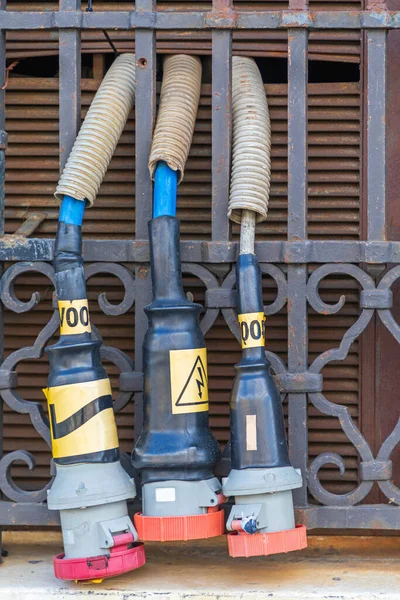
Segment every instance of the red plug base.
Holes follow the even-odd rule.
[[[133,538],[132,534],[124,534],[114,537],[115,544],[110,550],[110,554],[84,558],[65,559],[64,554],[60,554],[53,558],[54,571],[56,578],[64,580],[70,580],[78,582],[89,581],[95,583],[100,583],[103,579],[113,577],[137,569],[145,564],[145,553],[143,544],[139,543],[135,543],[132,547],[128,547],[133,543]]]

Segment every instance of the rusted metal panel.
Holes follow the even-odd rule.
[[[356,31],[334,31],[311,31],[310,36],[310,58],[314,60],[321,60],[358,63],[360,59],[360,34]],[[233,31],[233,54],[250,54],[256,57],[287,57],[287,31],[253,31]],[[57,41],[53,31],[8,31],[7,36],[7,55],[10,59],[58,55]],[[165,31],[160,31],[156,33],[157,47],[157,52],[169,54],[179,52],[204,55],[210,55],[212,33],[192,30],[183,32]],[[82,31],[82,48],[85,53],[109,53],[113,51],[100,31]],[[111,31],[110,35],[121,52],[134,51],[134,34],[121,31]]]
[[[131,393],[139,391],[141,377],[129,359],[135,344],[137,356],[145,326],[141,311],[148,291],[145,197],[152,194],[144,162],[149,142],[155,102],[155,36],[162,52],[183,51],[210,54],[211,37],[222,58],[213,57],[213,92],[218,91],[219,74],[230,65],[230,38],[232,30],[233,52],[284,57],[289,42],[289,100],[287,85],[266,86],[271,106],[273,137],[273,179],[270,218],[260,230],[257,248],[265,278],[264,292],[269,325],[268,353],[283,393],[290,393],[288,425],[292,457],[308,477],[308,489],[317,501],[329,506],[316,513],[310,505],[303,513],[309,526],[364,527],[374,522],[374,507],[349,508],[365,499],[376,481],[386,498],[400,504],[399,492],[390,480],[390,453],[398,438],[397,430],[384,441],[376,458],[359,429],[359,337],[377,311],[384,325],[397,336],[397,325],[390,321],[390,289],[399,268],[392,269],[377,288],[371,276],[353,263],[400,263],[400,244],[386,243],[380,211],[384,204],[384,72],[386,28],[400,27],[400,14],[386,12],[383,2],[374,13],[346,3],[304,3],[296,0],[274,12],[269,4],[239,4],[176,3],[174,12],[159,2],[156,13],[153,0],[144,0],[133,13],[125,2],[98,6],[99,11],[89,15],[74,10],[73,0],[64,0],[68,11],[16,13],[22,7],[10,0],[9,11],[0,14],[0,22],[11,29],[9,41],[19,53],[28,39],[31,55],[54,51],[54,26],[72,34],[71,53],[78,55],[78,27],[89,52],[104,46],[93,27],[112,27],[137,30],[136,49],[140,68],[137,109],[146,116],[136,130],[131,118],[99,196],[99,208],[87,213],[85,259],[99,261],[88,268],[90,304],[100,303],[93,313],[108,346],[103,347],[103,357],[111,366],[112,384],[118,390],[118,373],[122,373],[116,405],[123,448],[131,450],[133,417],[140,418],[129,401]],[[45,209],[47,216],[35,240],[6,236],[0,244],[1,258],[33,259],[31,263],[12,265],[3,278],[2,298],[7,308],[7,357],[1,370],[5,384],[0,393],[7,404],[8,457],[0,462],[0,480],[3,491],[16,502],[43,500],[46,489],[30,493],[11,487],[9,468],[26,487],[43,486],[49,476],[48,429],[42,410],[44,403],[40,389],[47,367],[36,360],[57,328],[57,317],[51,318],[52,270],[49,262],[57,212],[51,197],[57,178],[58,108],[56,81],[32,83],[29,93],[25,82],[11,77],[8,112],[11,145],[6,184],[10,200],[6,214],[11,233],[18,226],[25,206]],[[204,304],[206,287],[209,301],[201,321],[210,352],[211,425],[223,446],[229,438],[228,403],[233,363],[238,359],[237,326],[231,292],[235,284],[230,267],[236,257],[237,228],[233,228],[231,241],[222,212],[211,217],[212,186],[215,199],[223,196],[217,168],[211,169],[210,147],[228,163],[229,151],[211,132],[211,114],[216,105],[210,86],[204,85],[186,181],[181,187],[182,253],[187,289]],[[368,129],[370,153],[368,187],[369,241],[360,243],[360,135],[361,107],[358,84],[307,85],[307,42],[311,58],[339,59],[345,43],[349,59],[358,60],[359,32],[351,29],[368,28],[370,72],[378,72],[381,89],[369,88]],[[102,75],[95,60],[96,79],[82,84],[82,117]],[[398,511],[386,513],[376,521],[378,527],[398,526]],[[229,140],[230,119],[218,119],[214,119],[224,139]],[[123,30],[116,35],[118,44],[134,44]],[[226,103],[229,92],[229,72],[220,91]],[[20,448],[32,443],[38,462]],[[297,498],[298,505],[306,506],[308,499],[304,489]],[[26,358],[18,370],[18,393],[15,388],[18,359]],[[26,38],[17,38],[16,28],[25,29]],[[136,329],[132,309],[136,287]],[[131,157],[135,152],[140,158],[135,166]],[[134,227],[139,239],[131,242]],[[138,197],[136,215],[132,198]],[[41,289],[42,303],[34,292]],[[32,423],[39,435],[32,437]],[[32,28],[41,27],[39,38]],[[132,175],[136,166],[137,186]],[[13,285],[21,273],[20,285]]]
[[[314,238],[358,238],[359,151],[360,91],[358,83],[309,84],[309,235]],[[13,233],[22,223],[21,209],[45,210],[47,217],[35,233],[41,238],[55,235],[58,207],[52,195],[58,176],[58,79],[48,79],[11,77],[7,91],[7,128],[9,132],[9,144],[7,152],[7,233]],[[132,116],[122,137],[99,195],[99,202],[87,214],[84,224],[85,239],[109,237],[116,233],[123,239],[131,239],[135,220],[133,203],[135,191],[134,160],[134,120]],[[179,216],[182,221],[183,238],[211,239],[211,86],[205,83],[202,87],[200,107],[184,183],[180,186]],[[258,239],[284,239],[286,232],[287,206],[287,85],[269,84],[266,88],[272,119],[272,182],[269,219],[258,227]],[[86,112],[99,82],[88,79],[82,79],[82,116]]]

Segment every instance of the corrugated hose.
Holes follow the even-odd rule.
[[[232,77],[233,81],[232,92],[233,116],[233,151],[230,194],[228,213],[229,219],[241,224],[244,211],[253,211],[256,215],[257,223],[266,220],[270,187],[271,163],[270,159],[271,145],[271,132],[269,110],[261,75],[254,59],[246,57],[233,56]],[[254,218],[246,212],[246,220],[252,221],[254,230]]]
[[[61,201],[65,195],[82,201],[86,199],[91,206],[94,202],[129,115],[134,105],[135,87],[135,73],[136,59],[134,54],[125,53],[117,57],[105,76],[94,98],[83,123],[59,181],[55,194],[56,198]]]
[[[164,161],[173,170],[179,173],[178,183],[182,181],[184,174],[184,169],[191,145],[200,96],[201,79],[202,69],[200,60],[196,56],[182,55],[175,55],[165,58],[160,104],[149,161],[150,175],[153,179],[156,166],[159,161]]]

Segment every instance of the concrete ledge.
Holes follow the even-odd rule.
[[[9,554],[0,567],[0,600],[149,600],[298,600],[336,599],[353,600],[400,600],[400,542],[398,537],[329,537],[309,536],[309,549],[301,552],[262,558],[232,559],[228,556],[225,538],[219,538],[209,541],[163,544],[146,544],[147,562],[145,567],[126,576],[115,578],[96,585],[79,585],[61,582],[53,578],[52,557],[61,551],[61,534],[47,531],[43,532],[5,532],[4,545]]]

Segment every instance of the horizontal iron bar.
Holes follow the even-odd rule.
[[[0,28],[5,30],[60,29],[101,29],[105,28],[127,30],[134,28],[140,28],[161,30],[178,29],[276,29],[297,28],[320,29],[385,29],[400,28],[400,11],[377,10],[373,11],[288,11],[225,12],[210,12],[204,11],[176,12],[159,11],[155,12],[133,11],[109,11],[105,12],[63,11],[30,12],[8,11],[0,11]]]
[[[280,390],[285,393],[298,394],[317,392],[321,392],[323,389],[323,378],[321,374],[316,374],[305,372],[301,373],[287,373],[275,376],[275,380]]]
[[[361,290],[360,303],[361,308],[375,309],[391,309],[393,306],[393,294],[392,290],[388,289],[379,289],[375,290]]]
[[[267,241],[256,243],[256,251],[260,262],[288,264],[317,263],[366,263],[371,264],[400,263],[400,241],[340,241],[306,240],[297,242]],[[149,246],[146,240],[89,240],[84,242],[84,259],[89,262],[125,262],[138,263],[149,262]],[[8,235],[0,239],[0,261],[27,261],[32,262],[51,261],[53,257],[53,239],[29,238]],[[181,242],[181,257],[183,262],[196,263],[232,263],[236,261],[239,247],[237,242],[216,242],[195,240]]]
[[[400,530],[400,507],[381,504],[376,505],[344,506],[321,506],[301,508],[296,510],[296,522],[303,524],[309,529],[321,529],[325,528],[336,529],[364,529],[387,530]]]
[[[48,511],[47,504],[41,503],[16,503],[4,501],[0,501],[0,526],[37,526],[41,527],[48,526],[59,526],[60,524],[59,511]]]
[[[296,509],[296,522],[306,525],[308,529],[321,529],[325,528],[338,529],[365,529],[388,530],[400,530],[400,506],[378,505],[366,505],[345,507],[323,506],[308,507]],[[10,527],[15,526],[58,526],[60,522],[58,512],[48,510],[47,505],[42,503],[15,503],[0,501],[0,526]]]
[[[360,476],[362,481],[387,481],[392,479],[393,475],[393,465],[391,460],[380,461],[374,460],[364,462],[363,460],[360,464]]]

